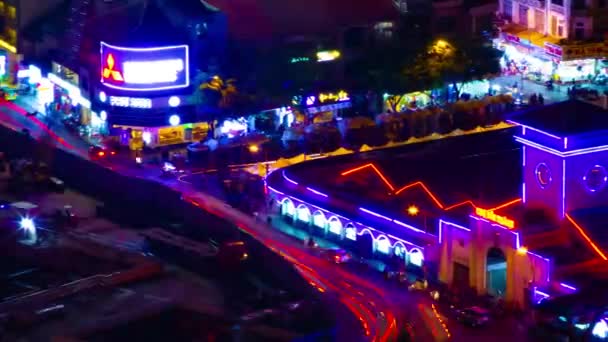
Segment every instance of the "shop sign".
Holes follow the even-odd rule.
[[[348,93],[344,91],[340,91],[337,93],[323,93],[319,94],[319,103],[336,102],[340,102],[349,101],[350,99]]]
[[[7,56],[5,53],[0,52],[0,77],[3,76],[5,76],[7,72],[7,67],[8,63]]]
[[[551,43],[545,42],[544,45],[544,49],[546,54],[556,57],[561,58],[563,54],[562,47]]]
[[[489,210],[480,208],[475,208],[475,214],[480,217],[484,218],[490,221],[506,227],[510,229],[515,229],[515,224],[514,220],[507,218],[507,217],[496,214],[493,210]]]
[[[608,56],[608,50],[604,44],[605,43],[593,43],[591,44],[562,46],[563,56],[561,57],[565,60],[585,59],[590,58],[602,58]]]
[[[109,102],[111,106],[120,107],[127,107],[134,108],[147,109],[152,108],[152,100],[148,98],[123,97],[121,96],[109,96]]]
[[[156,91],[189,87],[189,70],[188,45],[171,46],[151,48],[131,48],[114,46],[101,42],[101,83],[110,88],[127,91]]]
[[[184,129],[181,125],[176,127],[159,128],[158,133],[158,139],[159,145],[169,145],[183,142],[184,138]]]

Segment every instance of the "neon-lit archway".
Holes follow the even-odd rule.
[[[375,245],[376,243],[373,234],[371,230],[366,228],[357,233],[356,250],[357,254],[365,258],[373,257],[373,253],[376,246]]]
[[[296,210],[294,204],[290,199],[286,197],[281,202],[281,214],[284,215],[294,217],[296,213]]]
[[[329,230],[330,232],[335,234],[340,235],[342,234],[342,223],[338,217],[334,216],[333,216],[328,219]]]
[[[344,237],[348,240],[352,241],[356,241],[357,239],[357,233],[356,228],[352,223],[348,223],[345,229]]]
[[[311,219],[311,214],[310,210],[306,205],[302,204],[298,205],[297,210],[296,209],[297,214],[296,216],[297,220],[304,222],[309,223]]]
[[[381,235],[375,240],[376,250],[376,251],[386,255],[390,254],[390,246],[391,248],[390,240],[385,235]]]
[[[325,229],[327,221],[326,220],[324,213],[319,210],[318,210],[313,213],[313,225],[319,228]]]
[[[394,243],[393,248],[393,253],[397,256],[403,258],[407,255],[408,252],[405,246],[402,242],[398,241]]]
[[[422,251],[417,248],[412,248],[410,252],[408,254],[409,264],[420,267],[422,267],[424,260],[424,256],[422,252]]]

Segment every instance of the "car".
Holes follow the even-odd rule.
[[[488,324],[490,320],[491,313],[487,310],[480,307],[475,306],[467,308],[461,310],[457,310],[456,315],[456,319],[461,323],[468,326],[475,327],[479,327],[484,326]]]
[[[326,249],[321,252],[321,256],[325,259],[331,262],[333,262],[339,264],[348,262],[352,260],[353,258],[352,254],[342,249]]]
[[[93,146],[89,148],[89,157],[92,159],[103,159],[111,156],[115,156],[116,155],[116,151],[108,149],[103,147],[97,146]]]

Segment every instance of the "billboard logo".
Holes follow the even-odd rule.
[[[120,71],[114,70],[115,65],[115,61],[113,56],[112,54],[108,54],[106,61],[106,66],[103,70],[103,74],[102,74],[104,79],[111,79],[115,81],[119,81],[120,82],[124,80]]]
[[[158,91],[189,87],[189,70],[188,49],[187,45],[147,48],[132,48],[113,46],[102,42],[100,51],[101,57],[101,82],[107,87],[124,91]]]

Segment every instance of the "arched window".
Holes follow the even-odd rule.
[[[306,205],[300,204],[297,209],[297,219],[300,221],[306,222],[310,222],[310,216],[311,218],[310,210],[305,206]]]
[[[424,258],[423,254],[419,249],[415,248],[413,248],[409,253],[409,263],[416,266],[421,267],[423,264]]]
[[[342,232],[342,224],[340,220],[335,216],[333,216],[328,220],[329,224],[329,231],[335,234],[340,235]]]
[[[355,241],[357,240],[357,236],[356,229],[355,227],[351,225],[347,225],[346,229],[345,230],[345,238],[349,240]]]
[[[391,245],[389,240],[386,236],[382,235],[380,235],[376,241],[376,250],[384,254],[389,254],[390,252],[390,247]]]
[[[325,228],[326,222],[325,215],[320,211],[315,211],[313,215],[313,224],[317,227],[321,228]]]
[[[401,257],[405,257],[406,253],[407,255],[407,250],[405,246],[402,242],[398,241],[393,245],[393,252],[396,256]]]
[[[296,211],[293,202],[288,198],[284,198],[282,201],[281,208],[281,212],[283,215],[294,216]]]

